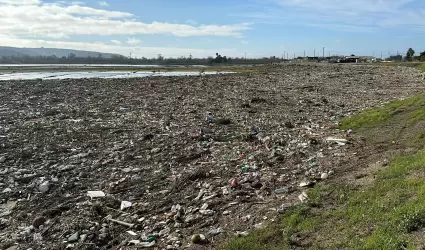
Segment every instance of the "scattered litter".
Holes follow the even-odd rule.
[[[306,202],[308,199],[308,195],[304,192],[302,192],[298,197],[301,202]]]
[[[90,198],[92,198],[105,197],[105,193],[102,191],[88,191],[87,194]]]
[[[123,210],[132,206],[132,203],[128,201],[122,201],[121,204],[120,209]]]

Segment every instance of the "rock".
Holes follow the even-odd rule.
[[[32,223],[32,226],[37,229],[46,222],[46,218],[42,216],[38,216],[40,217],[35,218]]]
[[[50,188],[50,184],[49,181],[46,181],[42,183],[39,186],[39,191],[43,193],[47,193],[48,192]]]
[[[1,192],[3,193],[7,193],[12,192],[12,189],[10,188],[6,188]]]
[[[75,242],[77,242],[79,239],[79,232],[75,232],[75,233],[68,237],[67,241],[70,243]]]
[[[328,178],[330,176],[326,173],[322,173],[321,175],[321,179],[324,180]]]
[[[0,163],[4,163],[6,161],[6,157],[5,156],[1,156],[0,159]]]

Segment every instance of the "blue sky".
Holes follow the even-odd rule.
[[[315,50],[320,56],[324,46],[326,55],[345,54],[385,56],[399,52],[404,54],[410,46],[418,52],[425,50],[423,43],[425,34],[425,1],[421,0],[247,0],[108,0],[57,1],[53,0],[0,0],[0,45],[26,47],[48,47],[82,49],[117,53],[139,57],[151,57],[161,54],[166,57],[192,56],[197,57],[213,56],[216,52],[233,57],[243,57],[246,53],[248,57],[279,56],[288,53],[289,57],[307,55],[312,56]]]

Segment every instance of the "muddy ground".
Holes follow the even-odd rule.
[[[145,247],[160,249],[214,249],[226,238],[249,233],[249,229],[261,227],[273,222],[285,208],[309,198],[302,195],[304,189],[321,181],[327,182],[358,159],[363,143],[359,138],[350,136],[356,132],[337,130],[338,120],[366,108],[378,105],[386,101],[424,91],[423,74],[411,68],[402,68],[349,65],[287,65],[270,68],[254,73],[192,77],[155,77],[139,79],[102,79],[23,81],[0,82],[0,249],[133,249]],[[103,191],[104,197],[89,197],[90,191]]]

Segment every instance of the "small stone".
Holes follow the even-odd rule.
[[[6,161],[6,157],[5,156],[1,156],[0,159],[0,163],[4,163]]]
[[[6,188],[1,192],[5,193],[12,192],[12,189],[10,188]]]
[[[79,240],[79,232],[77,232],[68,237],[68,240],[67,240],[69,243],[76,242]]]
[[[43,182],[43,183],[39,185],[39,191],[43,193],[47,193],[48,192],[50,188],[50,184],[49,181],[47,181]]]
[[[32,223],[32,226],[37,229],[41,226],[46,222],[46,218],[42,216],[38,216],[40,217],[35,218]]]
[[[324,180],[328,178],[330,176],[326,173],[322,173],[321,175],[321,179]]]

